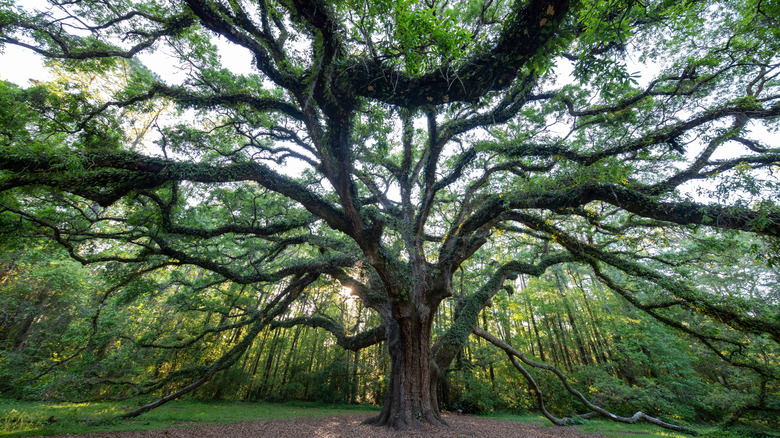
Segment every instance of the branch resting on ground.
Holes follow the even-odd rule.
[[[207,382],[216,374],[233,366],[251,345],[261,330],[270,324],[273,319],[286,311],[292,302],[301,294],[303,290],[321,276],[319,273],[310,273],[296,278],[283,291],[261,310],[256,312],[252,317],[253,322],[250,329],[241,341],[215,361],[203,375],[195,381],[172,393],[168,394],[153,402],[147,404],[135,410],[118,416],[123,419],[136,417],[193,391]]]
[[[473,334],[482,338],[500,348],[506,353],[514,366],[522,373],[536,393],[539,406],[545,416],[556,425],[567,425],[572,423],[570,418],[558,419],[548,412],[544,405],[542,392],[530,374],[515,358],[516,357],[526,364],[536,368],[540,368],[554,373],[561,381],[567,391],[578,398],[591,412],[579,418],[588,418],[598,414],[613,421],[630,424],[635,424],[641,419],[664,428],[697,436],[697,431],[668,423],[639,411],[631,417],[624,417],[615,415],[592,403],[581,393],[575,389],[569,384],[566,376],[554,366],[530,360],[510,345],[479,328],[475,328]]]

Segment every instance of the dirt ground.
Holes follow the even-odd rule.
[[[74,438],[147,438],[151,437],[160,438],[199,437],[210,438],[254,438],[263,437],[284,438],[297,437],[330,438],[355,437],[378,438],[415,437],[451,438],[477,437],[482,438],[506,438],[517,437],[530,438],[581,437],[596,438],[600,435],[584,434],[571,427],[539,427],[531,425],[464,415],[444,414],[444,418],[449,423],[449,428],[441,428],[425,427],[420,429],[398,432],[387,429],[360,424],[367,415],[341,416],[247,422],[237,424],[165,429],[166,430],[96,433],[81,435],[58,435],[59,438],[69,437]]]

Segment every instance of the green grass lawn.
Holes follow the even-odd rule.
[[[369,411],[378,410],[378,407],[347,405],[330,405],[296,402],[276,404],[266,403],[174,401],[134,419],[117,420],[116,416],[138,406],[123,402],[58,403],[23,402],[12,400],[0,400],[0,436],[4,437],[132,430],[157,429],[261,420],[297,418],[357,414],[365,412],[367,417],[371,415]]]
[[[587,433],[600,434],[610,437],[659,438],[687,438],[690,436],[680,433],[667,430],[645,423],[640,423],[633,425],[628,425],[602,420],[586,420],[582,424],[575,426],[579,432]],[[489,414],[488,417],[506,421],[513,421],[531,424],[540,427],[553,427],[553,424],[541,415],[532,414],[524,415],[501,413]]]
[[[0,399],[0,437],[154,429],[200,425],[220,424],[260,420],[331,416],[336,415],[364,414],[368,417],[380,407],[357,405],[329,405],[303,402],[271,403],[174,401],[134,419],[117,420],[116,416],[137,407],[140,403],[122,402],[58,403],[25,402]],[[598,434],[610,437],[639,438],[684,438],[688,436],[644,423],[629,425],[600,420],[589,420],[576,427],[580,432]],[[720,438],[780,437],[780,432],[743,428],[724,430],[708,426],[692,426],[707,438]],[[540,415],[530,414],[526,415],[495,413],[488,417],[500,420],[528,423],[541,427],[551,427],[551,423]]]
[[[583,424],[575,426],[577,430],[584,433],[599,434],[607,437],[626,438],[689,438],[689,435],[661,428],[642,421],[632,425],[614,422],[602,419],[583,420]],[[715,426],[701,425],[687,425],[699,433],[701,437],[712,438],[757,438],[780,437],[780,431],[775,431],[742,426],[738,426],[725,430]],[[506,421],[514,421],[532,424],[541,427],[553,427],[551,423],[541,415],[534,414],[522,415],[501,413],[489,414],[490,417]]]

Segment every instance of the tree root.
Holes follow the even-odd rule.
[[[439,427],[449,427],[448,423],[442,419],[439,414],[433,412],[419,418],[404,418],[404,416],[392,416],[383,412],[378,415],[370,417],[363,421],[362,424],[370,425],[380,427],[388,427],[398,431],[421,428],[424,424],[428,424]]]
[[[692,435],[699,434],[694,430],[668,423],[639,411],[630,417],[624,417],[613,414],[589,401],[584,395],[572,387],[568,382],[568,377],[554,366],[530,360],[510,345],[479,328],[475,328],[473,334],[484,339],[501,349],[508,355],[511,362],[524,376],[536,394],[539,407],[543,414],[552,422],[557,425],[571,425],[574,420],[568,417],[560,419],[552,415],[544,406],[543,395],[540,389],[531,375],[515,358],[518,358],[527,365],[549,371],[555,374],[569,393],[577,397],[591,412],[579,416],[579,418],[590,418],[596,415],[600,415],[613,421],[630,424],[635,424],[640,420],[644,420],[652,424],[668,429]]]

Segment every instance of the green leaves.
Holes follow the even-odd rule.
[[[428,70],[438,65],[443,59],[445,63],[455,62],[461,58],[464,52],[461,47],[469,43],[469,34],[464,28],[457,26],[454,20],[450,18],[447,9],[443,13],[431,7],[418,6],[416,2],[409,0],[393,2],[393,11],[395,22],[394,37],[397,42],[398,51],[403,57],[406,70],[411,74],[415,75]]]

